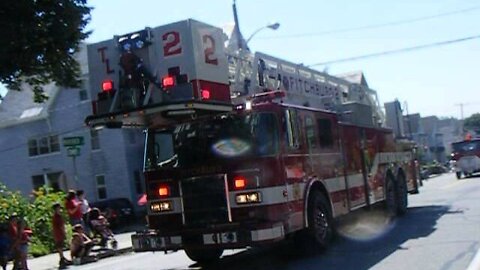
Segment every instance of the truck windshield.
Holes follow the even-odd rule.
[[[454,152],[458,152],[458,153],[474,151],[480,151],[480,140],[477,140],[473,141],[467,141],[457,142],[452,144],[452,149],[453,147]]]
[[[278,126],[276,115],[269,113],[254,113],[243,115],[236,115],[228,114],[214,117],[207,120],[179,124],[167,130],[149,130],[147,137],[147,142],[145,154],[145,169],[149,170],[162,167],[183,167],[223,159],[253,157],[277,154],[278,148]]]

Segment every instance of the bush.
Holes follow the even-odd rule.
[[[32,229],[33,233],[30,243],[30,254],[34,256],[40,256],[54,252],[55,252],[54,242],[52,232],[52,220],[53,212],[52,205],[56,202],[60,202],[63,207],[63,202],[65,197],[65,193],[61,191],[55,192],[51,188],[43,187],[32,193],[33,197],[31,202],[30,202],[18,192],[13,192],[6,189],[5,185],[0,183],[0,205],[2,206],[0,210],[0,222],[6,222],[11,214],[15,213],[24,218],[28,226]],[[66,224],[67,235],[71,235],[71,228],[69,224]],[[64,219],[67,221],[66,213],[64,212]]]
[[[8,190],[4,184],[0,183],[0,222],[4,223],[8,221],[9,217],[14,213],[16,213],[21,216],[26,216],[28,209],[28,201],[18,192],[13,192]]]

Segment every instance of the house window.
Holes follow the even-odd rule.
[[[105,180],[105,176],[103,175],[98,175],[96,176],[97,194],[97,198],[100,199],[106,199],[107,197],[107,193]]]
[[[28,146],[29,156],[34,156],[48,154],[50,153],[59,152],[60,150],[58,135],[50,135],[52,136],[48,136],[37,138],[33,138],[28,140]]]
[[[97,130],[90,129],[91,141],[91,149],[94,150],[100,149],[99,135]]]
[[[139,170],[135,170],[134,173],[134,182],[137,195],[138,194],[142,194],[144,191],[143,192],[143,187],[140,172]]]
[[[80,101],[84,101],[88,99],[88,95],[86,90],[84,89],[83,89],[79,91],[79,95]]]
[[[30,139],[28,142],[29,152],[29,156],[34,156],[38,155],[38,144],[36,139]]]
[[[58,136],[49,136],[49,141],[50,151],[52,152],[56,152],[60,151],[60,148]]]
[[[62,188],[66,188],[64,179],[62,176],[65,174],[62,172],[53,172],[55,173],[50,173],[39,175],[34,175],[32,176],[32,180],[33,188],[36,190],[46,185],[47,186],[51,188],[56,192],[62,190]]]
[[[37,190],[45,185],[46,185],[45,180],[45,179],[44,175],[35,175],[31,177],[33,178],[32,179],[33,189]]]

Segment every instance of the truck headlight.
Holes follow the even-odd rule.
[[[258,203],[262,202],[261,197],[261,193],[259,192],[248,192],[250,193],[245,193],[237,194],[236,197],[236,203],[239,204]]]
[[[153,212],[164,212],[171,211],[173,210],[173,206],[172,201],[164,201],[160,202],[153,202],[150,206],[150,210]]]

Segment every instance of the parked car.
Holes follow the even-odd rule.
[[[428,179],[430,177],[430,173],[429,169],[428,169],[424,167],[423,166],[420,170],[420,178],[421,180]]]
[[[430,174],[442,174],[448,172],[448,169],[444,166],[441,164],[434,164],[430,166],[429,165]]]
[[[124,198],[115,198],[111,199],[108,199],[95,202],[90,204],[91,209],[92,208],[96,207],[102,212],[109,222],[112,228],[114,227],[128,223],[134,220],[135,215],[134,210],[132,203],[128,199]]]

